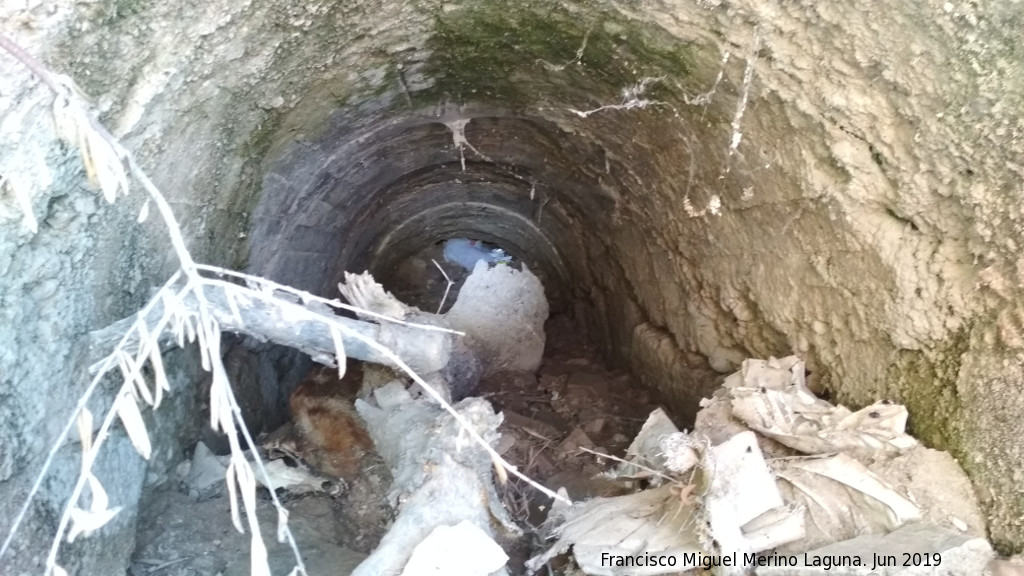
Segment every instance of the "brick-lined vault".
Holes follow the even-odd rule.
[[[1012,2],[951,3],[916,1],[891,6],[750,0],[453,1],[153,3],[139,0],[0,8],[4,31],[54,69],[74,77],[97,105],[104,122],[133,149],[171,198],[197,259],[243,269],[328,295],[344,271],[369,269],[385,282],[397,263],[431,243],[457,235],[496,241],[539,271],[554,308],[573,312],[582,330],[611,359],[667,395],[682,416],[744,357],[797,353],[807,359],[816,386],[853,407],[885,397],[909,405],[913,433],[931,446],[952,451],[970,475],[988,515],[992,540],[1006,552],[1024,547],[1024,421],[1021,226],[1024,66],[1019,46],[1023,10]],[[158,224],[135,225],[139,196],[106,206],[87,187],[75,158],[56,143],[40,102],[46,91],[15,61],[0,54],[0,172],[31,180],[39,231],[27,231],[10,194],[0,197],[0,298],[4,317],[0,360],[0,518],[19,504],[78,388],[84,334],[134,310],[173,266]],[[157,424],[167,440],[151,467],[167,466],[176,442],[191,432],[193,400],[180,393],[180,405]],[[120,499],[138,499],[147,475],[126,442],[114,446],[107,471],[124,475]],[[39,510],[11,562],[31,568],[53,518]],[[115,567],[131,550],[130,538],[113,548],[85,541],[78,549],[86,564]],[[57,509],[75,472],[71,446],[65,464],[44,489],[44,499]],[[184,389],[196,369],[183,355],[172,369]],[[129,534],[135,518],[128,509],[117,522]]]

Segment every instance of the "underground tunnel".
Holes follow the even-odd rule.
[[[194,260],[253,275],[332,299],[346,274],[366,271],[405,302],[432,313],[445,286],[438,270],[445,241],[466,237],[500,248],[541,282],[548,311],[545,360],[529,388],[484,377],[478,392],[512,413],[507,394],[535,395],[547,376],[600,380],[607,398],[627,396],[643,410],[606,430],[633,438],[649,411],[662,406],[680,429],[692,428],[701,403],[749,358],[798,356],[807,366],[807,387],[823,399],[858,410],[883,400],[907,406],[908,432],[927,448],[949,452],[970,479],[990,543],[1003,556],[1024,550],[1024,329],[1021,200],[1024,193],[1024,61],[1019,42],[1024,12],[1021,2],[908,2],[890,6],[751,0],[372,1],[155,3],[142,0],[61,2],[0,5],[0,31],[55,72],[75,80],[105,125],[165,193]],[[81,442],[60,436],[90,378],[90,334],[137,312],[179,266],[158,217],[138,218],[147,198],[139,185],[110,204],[89,184],[77,150],[58,141],[51,118],[52,93],[17,57],[0,50],[0,313],[0,528],[5,539],[30,492],[35,498],[0,561],[2,574],[39,574],[80,468]],[[172,530],[158,519],[177,518],[165,493],[176,490],[198,439],[217,445],[209,429],[208,380],[194,346],[164,353],[170,394],[157,411],[143,410],[153,451],[143,459],[116,425],[93,469],[119,513],[96,533],[62,546],[61,561],[76,574],[215,574],[225,566],[185,571],[193,559],[142,537]],[[252,434],[266,434],[289,419],[287,398],[314,361],[290,348],[225,336],[226,362]],[[88,405],[96,416],[106,413],[120,383],[110,381]],[[33,489],[53,444],[61,444],[43,480]],[[342,532],[331,545],[351,548],[356,536]],[[570,425],[586,429],[586,400]],[[237,554],[248,571],[248,538]],[[351,364],[349,379],[372,369]],[[334,525],[321,517],[320,536]],[[217,517],[232,525],[226,506]]]

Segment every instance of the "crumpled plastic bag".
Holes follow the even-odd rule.
[[[845,454],[837,454],[826,458],[808,458],[777,461],[773,467],[779,481],[779,486],[787,502],[805,510],[805,537],[789,552],[806,550],[865,534],[887,533],[911,521],[921,520],[922,515],[918,506],[861,463]]]
[[[468,272],[472,272],[477,262],[483,260],[489,263],[510,263],[512,258],[499,248],[489,249],[483,242],[464,238],[453,238],[445,241],[443,255],[446,262],[460,265]]]

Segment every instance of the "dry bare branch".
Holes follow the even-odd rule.
[[[0,33],[0,46],[20,60],[55,93],[54,116],[63,135],[79,147],[86,173],[110,202],[121,192],[128,192],[128,174],[141,184],[162,219],[180,267],[141,311],[98,369],[51,448],[0,549],[0,559],[6,553],[53,463],[59,447],[77,422],[83,429],[82,469],[63,512],[46,561],[46,574],[65,575],[66,571],[57,564],[57,556],[66,533],[69,540],[103,526],[116,513],[91,469],[116,417],[121,421],[138,452],[148,459],[152,447],[137,403],[138,399],[155,408],[169,389],[157,340],[169,329],[180,344],[197,341],[204,369],[211,372],[211,426],[228,434],[232,460],[227,476],[235,526],[243,530],[237,503],[241,498],[251,536],[252,575],[269,576],[266,552],[255,511],[255,478],[239,438],[240,431],[261,474],[268,476],[228,382],[220,351],[220,325],[212,313],[206,290],[221,287],[235,316],[240,299],[277,298],[279,292],[298,298],[300,302],[315,300],[338,309],[350,310],[386,321],[427,330],[461,333],[443,328],[407,322],[362,310],[242,273],[195,263],[186,246],[181,229],[166,199],[135,159],[97,120],[71,80],[53,74]],[[356,338],[406,373],[441,405],[477,443],[489,453],[496,464],[553,499],[571,502],[529,478],[503,459],[451,405],[390,348],[321,313],[317,317],[330,331],[339,365],[343,367],[345,350],[338,335]],[[84,409],[100,383],[113,368],[120,368],[123,381],[94,438],[91,433],[91,414]],[[272,490],[270,494],[279,515],[278,538],[287,541],[296,560],[295,574],[306,574],[302,558],[287,522],[287,513]],[[235,278],[255,287],[250,289],[202,276],[199,271]],[[158,375],[151,391],[141,371],[147,359]],[[90,487],[92,502],[88,511],[78,507],[86,484]],[[291,310],[299,316],[313,316],[313,312],[299,305]],[[127,352],[127,345],[134,340],[140,344],[134,355]],[[183,304],[191,296],[198,302],[197,311]],[[151,326],[149,314],[160,306],[162,310]],[[145,220],[146,207],[138,220]]]
[[[464,332],[435,325],[410,322],[356,307],[342,302],[337,299],[328,299],[314,295],[308,292],[262,278],[244,273],[219,267],[202,264],[196,264],[197,270],[223,276],[230,277],[245,281],[251,289],[261,291],[269,295],[279,291],[294,295],[304,302],[309,301],[318,302],[340,310],[345,310],[387,322],[425,330],[444,332],[465,337]]]
[[[437,314],[440,314],[443,309],[445,303],[449,294],[451,288],[454,283],[446,272],[435,259],[431,260],[441,273],[445,279],[447,283],[447,285],[441,301],[439,305],[437,310]]]

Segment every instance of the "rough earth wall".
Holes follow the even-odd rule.
[[[867,4],[697,0],[509,3],[496,0],[347,3],[211,2],[189,4],[122,0],[92,3],[49,2],[0,9],[1,29],[51,66],[76,78],[170,196],[199,260],[252,269],[307,288],[326,290],[343,267],[386,261],[396,238],[416,238],[416,215],[447,197],[478,200],[477,220],[459,224],[457,204],[435,214],[447,224],[437,234],[470,227],[490,238],[514,237],[523,251],[545,254],[538,269],[559,280],[609,354],[687,406],[745,355],[805,354],[818,384],[854,406],[885,396],[909,404],[914,431],[934,446],[952,450],[969,471],[990,514],[992,538],[1006,551],[1024,546],[1024,482],[1006,470],[1024,469],[1020,348],[1024,348],[1021,241],[1024,60],[1018,39],[1024,5],[1013,2]],[[85,187],[77,158],[51,140],[42,86],[4,54],[0,92],[0,172],[9,177],[3,191],[0,251],[2,314],[0,453],[0,517],[17,505],[82,381],[72,377],[84,333],[131,311],[171,269],[158,223],[135,228],[138,195],[109,207]],[[32,535],[47,532],[75,469],[71,448],[58,477],[48,484]],[[129,504],[142,486],[142,469],[121,441],[110,466],[136,470],[117,497]],[[10,189],[32,180],[37,233],[26,228]],[[412,227],[396,237],[377,221],[390,205],[404,215],[391,222]],[[16,555],[14,567],[30,572],[35,548]],[[111,530],[131,531],[131,514]]]

